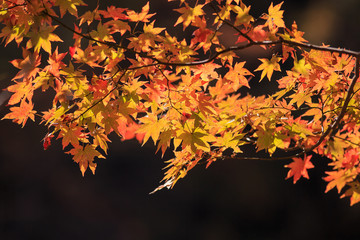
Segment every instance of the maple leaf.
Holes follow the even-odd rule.
[[[35,76],[39,70],[40,69],[36,67],[40,65],[41,59],[40,55],[36,52],[32,54],[28,51],[25,49],[23,49],[23,58],[25,59],[16,59],[10,62],[17,68],[21,70],[17,73],[17,75],[12,79],[18,79],[22,78],[27,79],[35,77]]]
[[[193,132],[183,131],[179,131],[178,135],[180,132],[181,134],[177,137],[181,140],[182,140],[183,147],[190,146],[191,150],[196,153],[196,149],[200,149],[206,151],[207,153],[210,149],[210,146],[208,142],[206,141],[206,137],[209,135],[203,131],[202,131],[199,129],[198,129]]]
[[[128,23],[120,20],[113,20],[106,23],[106,24],[111,26],[111,34],[118,32],[120,32],[122,36],[126,31],[131,31],[131,28]]]
[[[12,85],[7,88],[7,92],[8,91],[13,93],[10,98],[8,102],[8,105],[14,105],[18,103],[24,98],[25,98],[30,101],[32,98],[34,89],[32,84],[30,83],[32,82],[16,82],[16,84]]]
[[[93,174],[95,174],[96,165],[93,161],[95,157],[100,158],[105,158],[101,153],[96,150],[96,146],[88,144],[84,147],[79,145],[72,149],[68,152],[66,152],[72,155],[73,155],[73,160],[77,163],[78,163],[83,176],[88,167],[90,168]]]
[[[154,21],[149,24],[144,24],[143,29],[144,32],[137,37],[130,38],[131,42],[129,45],[130,48],[135,47],[136,49],[140,49],[145,52],[147,52],[151,50],[152,49],[148,47],[154,47],[155,45],[155,41],[158,37],[158,34],[162,32],[165,28],[154,28]]]
[[[109,8],[108,6],[106,11],[102,10],[99,10],[98,12],[103,15],[104,18],[111,18],[115,20],[121,19],[124,20],[128,19],[128,17],[127,15],[122,12],[124,12],[128,10],[127,8],[117,8],[114,6],[110,6]]]
[[[151,23],[147,25],[148,24],[144,24],[143,30],[144,32],[144,34],[154,36],[152,35],[157,35],[161,33],[165,28],[154,28],[154,21],[152,22]]]
[[[278,62],[282,59],[274,54],[270,60],[263,58],[259,58],[259,60],[263,63],[254,71],[262,71],[260,82],[265,76],[266,75],[269,81],[270,81],[273,71],[281,71],[279,63]]]
[[[195,45],[198,44],[197,48],[203,48],[205,53],[207,52],[212,44],[212,43],[209,42],[210,39],[215,40],[213,39],[212,39],[214,35],[214,32],[211,30],[207,28],[203,27],[204,28],[199,28],[193,32],[193,36],[194,36],[191,40],[191,45]]]
[[[114,111],[109,110],[111,109],[105,108],[101,111],[101,126],[105,129],[105,133],[108,134],[113,131],[115,131],[119,136],[120,134],[118,130],[119,125],[118,121],[117,121],[120,116]]]
[[[77,6],[83,5],[87,5],[81,0],[55,0],[54,6],[59,6],[60,10],[60,14],[62,19],[64,15],[67,11],[68,12],[72,15],[76,17],[77,17]]]
[[[244,24],[246,24],[244,25],[250,24],[251,21],[253,21],[253,18],[250,14],[249,16],[250,7],[246,7],[246,6],[242,8],[239,6],[232,6],[232,10],[237,14],[236,17],[234,25],[237,26]]]
[[[61,130],[58,136],[58,140],[60,138],[62,138],[62,141],[63,149],[71,143],[71,144],[73,147],[77,147],[79,144],[79,139],[81,139],[83,143],[84,141],[85,143],[86,135],[82,132],[83,130],[84,129],[80,127],[75,125],[71,125],[73,126],[65,127],[61,128]]]
[[[156,143],[159,137],[160,133],[167,125],[166,121],[163,120],[165,119],[159,119],[158,121],[158,117],[154,114],[153,115],[152,113],[147,116],[139,119],[143,124],[140,125],[139,129],[137,129],[136,133],[145,133],[143,141],[143,145],[147,142],[150,137],[153,139],[154,143]]]
[[[31,48],[34,47],[35,52],[39,52],[41,48],[48,53],[51,54],[51,42],[53,41],[62,42],[62,39],[60,38],[55,34],[53,32],[56,28],[56,26],[48,26],[42,25],[39,30],[40,31],[33,31],[29,33],[30,39],[27,43],[27,48]]]
[[[5,115],[2,119],[12,119],[14,123],[21,124],[23,128],[28,118],[30,118],[33,122],[34,120],[34,119],[36,111],[33,110],[33,106],[32,102],[28,102],[24,100],[22,100],[19,107],[11,107],[10,110],[11,112]]]
[[[204,12],[201,7],[205,6],[200,4],[197,5],[193,8],[189,7],[189,6],[185,1],[185,7],[180,8],[174,10],[182,14],[174,25],[175,26],[181,23],[183,23],[183,30],[185,30],[189,25],[189,24],[195,20],[195,18],[204,14]]]
[[[293,177],[293,183],[295,184],[300,178],[302,176],[308,179],[309,179],[308,173],[307,170],[308,169],[314,168],[314,166],[310,161],[312,155],[308,155],[310,156],[304,156],[304,160],[300,158],[296,157],[293,158],[293,162],[287,165],[284,167],[291,168],[288,173],[286,179]]]
[[[140,13],[136,13],[136,12],[131,10],[126,12],[130,21],[135,22],[149,22],[149,19],[156,13],[152,14],[148,14],[149,10],[149,2],[147,2],[147,4],[143,6],[142,10]]]
[[[24,26],[14,25],[12,26],[5,26],[5,27],[1,29],[0,38],[3,37],[5,40],[5,46],[7,46],[11,41],[15,40],[15,42],[19,45],[23,40],[23,39],[26,29]]]
[[[102,129],[97,129],[93,131],[92,135],[94,138],[94,144],[95,146],[99,146],[105,153],[106,155],[107,153],[108,146],[107,142],[111,142],[110,140],[104,132],[106,130]]]
[[[354,182],[349,183],[350,189],[347,190],[341,197],[341,198],[346,197],[344,196],[350,197],[350,206],[352,206],[357,203],[360,202],[360,183],[358,181],[354,181]]]
[[[285,24],[283,20],[283,13],[284,11],[280,9],[283,3],[282,1],[281,3],[276,5],[274,7],[272,2],[268,10],[268,15],[265,15],[264,18],[265,19],[267,20],[266,24],[271,30],[277,28],[277,27],[281,27],[285,28]]]
[[[259,151],[265,149],[269,152],[270,155],[272,155],[276,149],[276,147],[274,144],[274,129],[258,126],[258,132],[257,130],[256,134],[258,138],[257,142],[256,142],[258,150]]]
[[[354,175],[350,174],[349,176],[349,171],[348,171],[341,169],[340,170],[334,171],[328,172],[330,171],[324,172],[329,176],[324,177],[323,179],[328,182],[325,192],[326,193],[335,187],[337,188],[339,194],[343,188],[349,182],[353,181]]]
[[[250,87],[248,83],[249,80],[244,76],[250,75],[254,76],[253,74],[246,69],[244,68],[245,62],[239,62],[241,63],[236,63],[233,69],[230,67],[228,68],[230,68],[226,75],[223,77],[225,78],[232,82],[232,88],[235,90],[233,91],[237,91],[239,87],[244,86],[250,88]]]
[[[108,82],[105,80],[100,79],[96,79],[93,84],[89,86],[89,91],[93,93],[94,100],[102,98],[108,91]]]
[[[50,73],[54,76],[58,78],[60,77],[60,71],[63,67],[67,66],[62,62],[62,60],[66,55],[68,53],[63,53],[59,54],[58,52],[58,48],[56,48],[56,49],[53,53],[49,58],[48,61],[49,65],[44,68],[44,70],[49,72]]]
[[[303,58],[298,61],[296,58],[294,61],[294,66],[292,70],[294,70],[294,71],[299,73],[305,76],[308,76],[309,74],[310,69],[311,71],[311,65],[307,63],[306,64],[305,58]]]
[[[111,34],[110,33],[109,28],[108,28],[104,25],[100,23],[99,22],[96,32],[94,29],[91,33],[90,31],[90,36],[95,39],[100,41],[109,42],[114,42],[114,39],[113,39]]]
[[[166,150],[170,145],[171,139],[173,138],[174,132],[171,130],[166,130],[161,133],[159,137],[159,141],[157,145],[157,149],[156,152],[158,152],[161,147],[162,153],[162,157],[163,157]]]
[[[294,38],[292,39],[293,41],[302,42],[306,42],[308,41],[303,38],[304,32],[298,31],[298,27],[295,21],[294,21],[292,25],[291,33]]]
[[[300,107],[304,102],[306,103],[310,103],[311,101],[311,96],[308,91],[302,90],[304,91],[300,90],[295,94],[292,94],[291,96],[292,98],[289,103],[289,105],[296,103],[297,107]]]
[[[94,20],[100,20],[101,18],[100,19],[100,14],[98,8],[99,7],[95,7],[97,8],[92,11],[88,11],[83,14],[80,18],[80,21],[79,26],[80,26],[84,23],[86,22],[89,26],[93,21]]]

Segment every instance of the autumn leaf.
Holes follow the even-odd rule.
[[[236,91],[237,91],[239,87],[244,86],[250,88],[250,87],[248,83],[249,80],[244,76],[252,75],[253,77],[253,75],[251,72],[244,68],[245,62],[238,62],[240,63],[236,63],[233,69],[230,67],[229,66],[229,70],[224,77],[225,78],[232,82],[232,86],[235,92]]]
[[[149,19],[156,14],[148,14],[149,10],[149,2],[147,2],[147,4],[143,6],[142,11],[139,13],[134,12],[136,11],[131,10],[127,11],[127,14],[130,21],[135,22],[149,22]]]
[[[287,175],[286,179],[293,177],[293,183],[295,184],[300,178],[302,176],[308,179],[309,179],[308,173],[307,170],[308,169],[314,168],[314,166],[310,161],[312,155],[308,155],[310,156],[304,156],[304,160],[300,158],[296,157],[293,158],[293,162],[287,165],[284,166],[290,169]]]
[[[25,59],[17,59],[10,62],[17,68],[20,69],[20,70],[13,79],[20,79],[22,78],[27,79],[35,77],[39,70],[38,66],[39,66],[41,62],[41,58],[39,54],[35,52],[36,53],[31,53],[25,49],[23,49],[23,58]]]
[[[82,131],[84,130],[80,127],[75,125],[71,126],[62,128],[60,132],[59,131],[58,139],[62,137],[62,141],[63,149],[69,145],[70,143],[73,147],[77,147],[79,144],[79,139],[83,141],[81,142],[85,142],[86,136]]]
[[[123,12],[125,12],[129,9],[125,8],[117,8],[114,6],[109,6],[106,11],[104,10],[99,10],[98,12],[103,15],[104,18],[112,18],[113,20],[117,20],[119,19],[124,20],[128,19],[128,16]]]
[[[44,69],[44,70],[49,72],[50,73],[54,76],[58,78],[60,77],[60,70],[66,66],[62,61],[66,55],[68,53],[63,53],[59,54],[58,52],[58,48],[56,48],[56,49],[53,53],[49,58],[48,61],[49,65],[47,65]]]
[[[284,11],[280,9],[283,3],[282,1],[281,3],[274,6],[272,2],[268,10],[268,15],[264,15],[266,16],[263,18],[267,20],[266,24],[271,30],[278,27],[282,27],[285,28],[285,24],[283,20],[283,13]]]
[[[85,172],[87,170],[88,166],[94,175],[97,164],[93,162],[95,157],[100,158],[106,158],[96,150],[96,146],[88,144],[84,147],[79,145],[72,149],[68,152],[66,152],[72,155],[73,155],[73,160],[77,163],[78,163],[83,176],[84,176]]]
[[[94,29],[91,33],[90,31],[90,36],[94,39],[105,42],[114,42],[114,38],[113,40],[111,33],[110,35],[110,29],[106,26],[100,23],[97,26],[97,30],[95,31]]]
[[[86,5],[82,0],[55,0],[55,6],[59,6],[60,10],[60,14],[61,18],[63,17],[66,12],[68,12],[72,15],[77,17],[77,6]]]
[[[324,177],[323,179],[328,182],[325,192],[326,193],[335,187],[337,188],[338,192],[339,193],[340,193],[342,189],[346,186],[346,184],[353,181],[355,175],[350,173],[352,171],[340,169],[336,171],[330,171],[324,172],[329,176]]]
[[[260,80],[261,81],[265,76],[266,75],[270,82],[273,72],[274,71],[281,71],[279,63],[278,62],[282,59],[274,54],[270,60],[263,58],[259,58],[259,60],[263,63],[254,71],[262,71],[261,77]]]
[[[151,113],[147,116],[139,119],[142,123],[138,129],[137,129],[136,133],[144,133],[145,135],[144,134],[143,145],[147,142],[150,137],[152,138],[154,143],[156,143],[160,135],[160,134],[167,125],[164,119],[159,119],[156,115]]]
[[[10,85],[6,90],[12,93],[13,93],[8,101],[8,105],[14,105],[20,102],[24,98],[30,101],[32,98],[34,89],[32,84],[33,83],[24,81],[22,82],[16,82],[16,84],[12,85]]]
[[[94,172],[96,167],[94,158],[103,158],[102,153],[108,153],[110,138],[118,137],[123,141],[136,138],[140,144],[145,144],[151,138],[156,146],[156,152],[170,152],[174,157],[165,161],[167,166],[162,185],[156,189],[171,188],[192,169],[202,163],[207,166],[216,160],[229,158],[243,159],[240,146],[247,145],[258,153],[264,150],[269,160],[294,159],[288,166],[287,179],[293,177],[294,184],[302,177],[309,178],[307,170],[314,167],[307,155],[302,158],[292,156],[301,150],[303,154],[313,152],[329,159],[329,165],[332,169],[324,179],[327,183],[326,192],[336,187],[339,193],[344,190],[342,197],[350,197],[351,205],[360,201],[359,175],[360,129],[359,105],[360,99],[357,67],[360,57],[358,53],[345,49],[307,43],[295,22],[287,29],[283,19],[282,3],[275,5],[271,3],[267,13],[254,18],[248,5],[239,0],[213,0],[195,1],[177,0],[178,7],[174,26],[182,25],[186,32],[182,33],[168,29],[172,22],[164,23],[152,18],[156,13],[149,13],[150,1],[145,4],[139,12],[109,4],[102,9],[104,1],[92,10],[85,9],[78,18],[78,7],[86,4],[81,0],[0,0],[0,38],[5,47],[14,39],[23,56],[10,62],[19,70],[6,90],[12,94],[9,100],[10,112],[3,117],[24,126],[28,119],[35,120],[34,100],[41,103],[35,106],[44,110],[40,122],[46,126],[48,133],[43,140],[43,149],[48,149],[56,136],[78,164],[83,175],[88,167]],[[280,71],[285,75],[277,81],[279,91],[275,88],[249,90],[249,82],[257,71],[261,71],[260,82],[266,76],[270,81],[275,71]],[[244,67],[256,53],[264,55],[273,54],[271,58],[259,58],[260,62],[255,70],[249,70]],[[267,52],[261,53],[252,48],[250,56],[244,52],[255,46],[261,47]],[[265,159],[256,155],[252,159]],[[274,154],[277,149],[280,155]]]
[[[204,14],[204,12],[202,9],[202,8],[204,5],[199,4],[192,8],[185,2],[185,7],[180,8],[174,10],[182,14],[174,25],[175,26],[181,23],[183,23],[183,28],[184,30],[188,27],[190,23],[194,21],[196,17],[198,17]]]
[[[276,149],[276,147],[274,144],[274,129],[269,128],[268,130],[266,127],[261,127],[259,126],[257,130],[256,135],[258,138],[257,143],[256,141],[257,146],[257,150],[259,151],[264,149],[268,151],[270,155],[272,155]]]
[[[171,130],[167,130],[163,132],[162,132],[159,137],[159,141],[157,145],[157,149],[156,152],[160,151],[158,150],[161,149],[162,151],[162,155],[163,157],[166,150],[170,145],[171,139],[173,138],[174,132]]]
[[[350,188],[346,190],[346,192],[340,197],[342,198],[348,196],[346,197],[350,197],[350,206],[352,206],[357,203],[360,202],[360,183],[358,181],[354,181],[354,182],[349,183]]]
[[[126,31],[131,31],[131,28],[127,22],[119,20],[115,20],[111,21],[107,22],[108,23],[106,24],[111,26],[111,30],[110,33],[112,34],[118,32],[120,32],[122,36]]]
[[[48,133],[43,140],[43,144],[44,150],[46,150],[50,147],[51,143],[51,139],[55,136],[51,133]]]
[[[101,11],[99,11],[97,7],[96,9],[92,11],[88,11],[83,14],[80,18],[80,21],[79,26],[80,26],[84,23],[86,22],[89,26],[94,20],[98,20],[100,19],[100,15],[99,14]],[[106,11],[103,11],[104,12],[106,13]]]
[[[200,149],[205,151],[209,151],[210,150],[210,146],[206,140],[207,134],[199,129],[198,129],[193,132],[183,131],[179,131],[182,132],[178,137],[181,141],[182,140],[183,147],[190,146],[192,151],[196,153],[196,149]]]
[[[33,31],[29,33],[30,39],[27,43],[27,48],[31,48],[34,47],[35,52],[39,52],[41,48],[46,52],[50,54],[51,54],[51,42],[55,41],[58,42],[62,42],[63,40],[55,34],[52,32],[57,28],[54,26],[43,26],[38,30],[40,31]]]
[[[305,62],[305,58],[303,58],[298,61],[296,58],[294,61],[294,66],[292,70],[305,76],[308,76],[309,74],[310,69],[311,71],[311,66],[310,64]]]
[[[34,104],[33,106],[32,102],[28,102],[24,99],[25,100],[22,100],[19,107],[11,107],[10,110],[11,112],[5,115],[2,119],[12,119],[14,123],[21,124],[23,128],[26,123],[28,118],[29,118],[33,121],[36,119],[34,119],[36,111],[34,109],[33,111]]]
[[[250,14],[249,16],[250,7],[244,6],[246,7],[241,8],[240,6],[233,6],[232,9],[235,12],[236,16],[235,22],[234,25],[236,26],[240,26],[238,25],[244,24],[245,25],[250,24],[251,21],[253,21],[253,18]]]

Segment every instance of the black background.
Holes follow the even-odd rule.
[[[83,178],[79,169],[70,156],[63,153],[60,142],[54,142],[47,152],[43,150],[41,140],[47,132],[46,127],[30,121],[24,129],[8,120],[2,120],[0,126],[0,239],[176,239],[351,239],[357,239],[360,220],[360,204],[350,207],[348,199],[339,199],[336,189],[324,194],[326,184],[322,179],[325,170],[329,170],[326,159],[312,158],[316,168],[309,170],[310,180],[301,179],[295,186],[291,180],[284,180],[287,171],[283,166],[288,162],[242,161],[229,160],[216,162],[207,169],[200,165],[194,169],[171,190],[163,190],[152,195],[147,194],[157,187],[163,175],[162,169],[165,165],[159,155],[154,155],[155,149],[150,143],[142,147],[135,141],[122,142],[112,135],[108,159],[99,161],[95,176],[88,171]],[[354,0],[334,1],[318,1],[285,1],[284,6],[287,26],[296,20],[301,30],[305,31],[307,39],[318,44],[322,42],[359,51],[360,37],[358,28],[360,3]],[[181,31],[182,27],[172,28],[177,15],[169,10],[178,4],[155,0],[150,2],[151,12],[158,12],[156,26],[168,26],[172,32]],[[15,44],[9,44],[7,48],[1,47],[0,70],[1,87],[5,88],[16,71],[7,61],[21,57],[21,52],[15,48]],[[102,6],[113,4],[122,7],[129,7],[139,10],[145,1],[101,1]],[[267,9],[271,1],[251,1],[253,15],[258,16]],[[1,106],[0,118],[7,113],[6,107]],[[263,81],[258,90],[267,88],[269,83]],[[35,102],[46,101],[46,97],[36,97]],[[256,60],[251,51],[246,54]]]

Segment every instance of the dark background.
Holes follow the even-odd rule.
[[[301,179],[295,186],[291,180],[284,180],[287,171],[283,166],[288,162],[242,161],[218,161],[206,170],[202,165],[193,170],[171,190],[163,190],[152,195],[147,194],[157,187],[163,175],[164,162],[149,143],[142,147],[135,141],[122,142],[112,135],[107,159],[99,161],[95,176],[88,171],[83,178],[79,169],[70,156],[63,153],[59,142],[53,143],[49,150],[44,152],[41,141],[47,131],[45,127],[30,121],[24,129],[8,120],[2,120],[0,126],[0,239],[176,239],[327,239],[358,239],[360,218],[360,204],[350,207],[348,199],[339,199],[336,189],[324,194],[326,184],[322,179],[325,170],[331,170],[326,166],[327,160],[314,158],[315,169],[309,170],[310,180]],[[359,18],[360,2],[356,0],[330,1],[285,1],[284,6],[287,26],[296,20],[300,29],[306,32],[305,38],[316,44],[324,43],[360,51]],[[20,51],[15,49],[15,45],[11,43],[7,49],[1,46],[0,63],[0,86],[6,88],[16,71],[7,61],[20,57]],[[158,12],[157,26],[171,26],[176,20],[176,13],[172,13],[170,8],[178,5],[161,0],[150,2],[151,12]],[[113,4],[123,7],[131,7],[139,10],[146,1],[100,1],[103,6]],[[254,15],[258,16],[267,9],[271,1],[251,1]],[[2,106],[0,110],[0,118],[7,113],[6,107]],[[268,83],[264,80],[258,89],[266,89]],[[170,31],[182,31],[180,26]],[[38,97],[36,101],[41,102],[44,98]]]

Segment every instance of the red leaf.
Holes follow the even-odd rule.
[[[43,140],[43,144],[44,150],[46,150],[50,147],[51,143],[51,140],[54,136],[51,134],[47,134]]]
[[[75,46],[71,46],[73,47],[69,47],[69,52],[72,59],[75,53],[76,49],[76,47]]]

